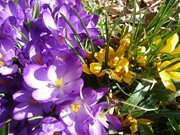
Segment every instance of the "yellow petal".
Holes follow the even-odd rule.
[[[130,37],[131,36],[127,35],[120,41],[120,44],[117,50],[116,51],[116,55],[120,57],[123,56],[124,56],[124,55],[130,44]]]
[[[93,53],[89,51],[86,50],[86,56],[88,60],[91,60],[93,57],[92,53],[93,55]]]
[[[108,58],[110,59],[115,57],[115,52],[113,48],[111,47],[109,47],[109,54]]]
[[[109,77],[111,79],[112,79],[116,80],[120,82],[122,79],[122,75],[118,75],[117,73],[112,70],[111,69],[109,73],[108,71]]]
[[[90,70],[94,75],[95,73],[95,75],[100,73],[102,68],[102,65],[99,63],[94,63],[96,62],[90,64]]]
[[[135,135],[135,134],[138,130],[138,123],[137,119],[133,118],[132,116],[128,115],[127,118],[129,120],[130,124],[131,135]]]
[[[167,71],[174,71],[180,68],[180,62],[177,63],[167,68],[164,69]]]
[[[177,44],[179,41],[179,37],[177,33],[175,33],[175,34],[167,39],[166,44],[161,50],[160,52],[164,53],[168,53],[172,52],[175,48]]]
[[[108,61],[108,66],[109,64],[110,68],[115,68],[120,60],[121,59],[117,56],[115,56],[115,57],[111,59]]]
[[[159,45],[162,40],[160,36],[158,36],[154,39],[153,44],[158,45]]]
[[[101,49],[97,54],[96,52],[94,56],[98,61],[98,62],[102,64],[105,59],[105,53],[106,51],[104,47],[103,49]],[[115,57],[115,52],[113,48],[111,47],[109,47],[109,54],[108,58],[113,57]]]
[[[165,61],[161,63],[158,67],[158,71],[160,71],[172,63],[169,61]]]
[[[171,76],[165,71],[161,71],[159,74],[162,81],[162,82],[166,88],[172,91],[176,91],[176,88],[171,79]]]
[[[84,73],[88,74],[92,74],[89,69],[88,65],[87,64],[83,64],[82,66],[83,70]]]
[[[129,70],[129,63],[128,59],[124,58],[123,58],[121,59],[120,59],[118,64],[117,65],[115,69],[116,72],[121,72],[122,70],[122,69],[126,72],[130,71]]]
[[[168,72],[168,73],[171,78],[171,79],[176,80],[180,80],[180,72]]]
[[[159,71],[165,68],[171,64],[175,63],[179,61],[180,61],[180,58],[177,58],[173,59],[169,61],[165,61],[163,62],[158,66],[159,70]]]
[[[98,61],[99,63],[103,63],[105,55],[105,50],[104,49],[100,49],[100,51],[94,54],[94,56]]]
[[[135,73],[130,71],[126,73],[123,75],[123,81],[128,84],[131,85],[135,76]]]
[[[173,52],[172,50],[171,54],[174,55],[180,54],[180,47],[177,47]]]

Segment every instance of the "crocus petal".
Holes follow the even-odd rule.
[[[107,115],[107,118],[110,123],[111,124],[113,129],[117,130],[121,130],[122,126],[121,122],[120,121],[116,116],[112,115]]]
[[[173,51],[170,53],[173,55],[180,54],[180,47],[178,47]]]
[[[64,77],[64,81],[68,83],[69,82],[77,79],[80,78],[82,71],[81,67],[77,67],[74,71],[73,68],[71,71],[69,68],[69,71],[65,73]]]
[[[164,70],[169,71],[174,71],[179,69],[180,67],[180,62],[179,62],[175,64],[170,67],[169,67]]]
[[[14,95],[13,93],[13,99],[19,102],[28,102],[30,100],[31,96],[31,94],[29,94],[29,93],[22,90],[19,90],[21,91],[17,91]]]
[[[43,87],[39,89],[38,89],[34,91],[33,90],[32,96],[33,98],[39,101],[45,101],[51,98],[51,96],[54,90],[53,88]]]
[[[69,15],[69,11],[68,11],[66,6],[63,6],[61,7],[59,12],[64,15],[68,20],[70,16]]]
[[[177,33],[174,34],[174,35],[167,39],[166,46],[165,44],[164,48],[162,48],[160,52],[164,53],[168,53],[172,52],[175,48],[177,44],[179,41],[179,37]]]
[[[89,128],[89,135],[106,135],[106,133],[105,129],[102,124],[98,121],[95,121],[94,124],[91,125],[90,123]]]
[[[28,105],[26,104],[23,105],[22,103],[20,107],[15,107],[13,111],[13,118],[16,120],[20,120],[25,119],[27,114],[26,113],[27,108],[28,110]],[[32,115],[31,114],[31,116],[32,116]]]
[[[83,96],[85,101],[88,105],[92,105],[97,103],[108,91],[108,88],[101,88],[97,90],[93,90],[92,88],[84,88],[82,92],[83,92]]]
[[[162,70],[166,68],[171,64],[175,63],[179,63],[177,62],[180,61],[180,58],[176,58],[169,61],[166,61],[162,62],[160,66],[158,67],[160,71],[161,70]]]
[[[171,79],[171,76],[165,71],[161,71],[159,74],[162,81],[162,82],[166,88],[172,91],[176,91],[176,88]]]
[[[180,72],[168,72],[169,76],[170,74],[171,79],[176,80],[180,80]]]
[[[29,65],[24,68],[23,77],[27,85],[28,85],[33,88],[37,88],[44,87],[46,84],[47,86],[47,81],[41,81],[36,78],[35,73],[35,72],[39,69],[43,67],[39,65],[34,65],[36,64],[33,65]]]
[[[39,105],[39,107],[33,106],[35,107],[31,106],[30,106],[25,103],[22,103],[17,105],[16,106],[13,111],[13,118],[16,120],[22,120],[26,118],[29,118],[42,113],[42,110]]]
[[[55,82],[58,78],[56,72],[56,66],[52,65],[51,65],[48,70],[48,78],[50,81]]]
[[[61,117],[63,121],[64,121],[66,125],[71,126],[73,125],[73,121],[72,120],[69,116],[71,113],[70,107],[69,109],[68,107],[64,109],[59,113],[60,119]]]
[[[46,27],[50,30],[57,30],[57,27],[51,15],[48,11],[45,11],[43,14],[43,20]]]
[[[0,73],[3,75],[8,75],[12,73],[15,73],[16,72],[18,67],[16,66],[18,65],[12,65],[11,67],[5,66],[1,67],[0,69]]]
[[[79,93],[79,92],[83,85],[83,80],[81,79],[77,80],[75,80],[64,85],[61,90],[66,94],[75,94]]]
[[[95,73],[95,75],[100,73],[102,68],[102,65],[101,64],[97,62],[94,62],[90,64],[90,70],[94,75]]]

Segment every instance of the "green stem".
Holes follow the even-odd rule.
[[[106,40],[107,46],[106,44],[105,58],[105,67],[109,66],[108,65],[108,61],[109,49],[109,36],[108,23],[108,19],[106,14],[105,21],[105,26],[106,36]]]
[[[92,49],[93,53],[95,52],[95,48],[93,42],[89,33],[84,23],[84,22],[77,11],[75,10],[77,9],[71,8],[77,16],[79,19],[82,25],[82,26],[84,29],[86,33],[91,44]]]
[[[73,26],[65,16],[61,13],[60,12],[61,15],[67,23],[73,32],[76,38],[77,38],[77,42],[80,44],[77,44],[81,47],[80,48],[84,49],[83,45],[81,44],[79,34],[78,34]]]

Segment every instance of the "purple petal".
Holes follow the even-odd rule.
[[[95,120],[94,124],[91,125],[90,123],[89,128],[89,135],[107,135],[106,131],[102,124],[100,122],[96,121]]]
[[[107,114],[107,118],[111,125],[111,128],[117,130],[121,130],[122,129],[122,125],[120,121],[116,116],[112,115],[109,114],[108,116]]]
[[[34,91],[33,92],[32,94],[33,98],[39,101],[44,101],[49,100],[52,96],[52,94],[54,90],[53,88],[45,87],[41,87],[41,88]]]
[[[56,72],[56,66],[52,65],[48,68],[48,78],[50,81],[55,82],[58,78]]]
[[[42,81],[37,79],[35,75],[35,72],[41,68],[45,68],[43,66],[32,64],[33,65],[29,65],[24,68],[23,77],[27,85],[28,85],[33,88],[38,88],[43,87],[47,85],[48,81]],[[42,73],[41,75],[43,75]]]
[[[43,20],[46,27],[50,30],[57,30],[57,27],[54,21],[54,20],[51,15],[48,11],[45,11],[43,14]]]
[[[22,90],[19,91],[17,91],[14,95],[13,93],[13,98],[15,101],[22,102],[28,102],[31,98],[31,93],[26,92]]]
[[[25,103],[23,103],[16,105],[16,106],[13,111],[13,118],[16,120],[21,120],[23,119],[32,117],[38,115],[42,113],[42,110],[40,106],[38,107],[34,106],[30,106]]]
[[[69,11],[68,11],[66,6],[63,6],[61,7],[59,12],[62,14],[68,19],[70,18]]]
[[[18,68],[17,65],[13,65],[9,67],[8,66],[4,66],[0,68],[0,73],[3,75],[8,75],[12,73],[15,73],[16,72]]]
[[[75,80],[66,84],[64,84],[63,88],[62,86],[62,91],[63,91],[67,94],[76,94],[80,92],[80,90],[83,86],[83,80],[81,79],[77,80]]]

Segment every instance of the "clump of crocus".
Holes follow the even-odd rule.
[[[105,135],[107,132],[106,128],[111,128],[115,130],[121,129],[121,123],[118,118],[105,111],[111,107],[105,100],[100,101],[109,89],[107,88],[100,88],[96,90],[93,89],[84,85],[84,81],[82,77],[82,63],[84,55],[87,55],[82,44],[84,41],[90,41],[92,49],[99,40],[99,31],[96,26],[98,21],[98,16],[88,13],[84,8],[80,0],[52,0],[48,1],[40,0],[21,0],[17,1],[0,1],[0,117],[0,126],[10,121],[9,135],[57,135],[61,134],[66,135],[88,135],[92,134]]]
[[[129,64],[129,60],[126,58],[126,54],[127,50],[130,45],[130,35],[126,35],[123,39],[121,39],[120,43],[117,49],[115,50],[111,47],[108,48],[108,57],[107,55],[106,57],[107,49],[105,48],[100,49],[100,51],[95,53],[93,57],[94,57],[94,61],[89,63],[89,65],[87,64],[83,64],[83,71],[87,74],[92,74],[97,76],[98,77],[105,75],[106,72],[108,74],[110,79],[112,79],[116,80],[120,82],[124,82],[128,84],[131,84],[135,75],[135,73],[129,70],[130,66]],[[106,67],[104,66],[107,62],[107,66]],[[91,57],[90,59],[92,59]]]

